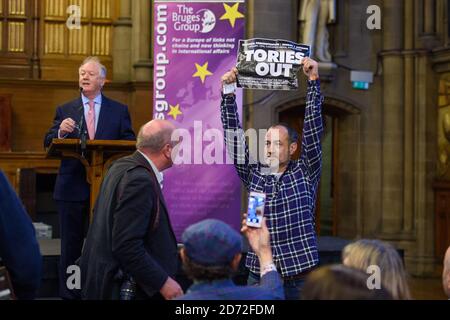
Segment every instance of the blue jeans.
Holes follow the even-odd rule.
[[[305,279],[287,280],[283,279],[283,284],[285,296],[286,301],[287,300],[299,300],[301,296],[302,289],[304,284]],[[258,285],[260,281],[260,279],[259,275],[254,273],[250,271],[248,276],[247,285],[251,286]]]

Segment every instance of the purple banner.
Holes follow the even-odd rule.
[[[183,139],[177,152],[176,164],[164,173],[163,191],[177,239],[180,241],[182,232],[191,224],[207,218],[218,218],[239,230],[241,203],[240,181],[224,147],[222,126],[220,118],[220,107],[221,95],[220,80],[222,75],[236,64],[236,60],[239,40],[244,38],[245,14],[243,1],[218,2],[210,1],[170,1],[156,0],[154,4],[154,84],[153,119],[168,119],[179,128],[178,133]],[[242,93],[238,89],[237,98],[239,114],[242,115]]]

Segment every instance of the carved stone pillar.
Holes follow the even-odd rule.
[[[131,39],[133,23],[131,17],[131,9],[132,5],[131,0],[120,0],[120,11],[118,19],[114,23],[113,60],[113,69],[114,73],[113,77],[115,81],[131,81],[132,77],[132,69],[131,60],[132,44]]]
[[[415,129],[414,124],[415,96],[410,93],[414,92],[415,80],[415,59],[416,53],[414,49],[414,4],[411,0],[404,3],[404,81],[404,148],[404,158],[403,179],[404,183],[403,202],[403,223],[402,228],[405,233],[412,234],[414,227],[414,159],[414,135]]]
[[[434,0],[424,0],[423,3],[423,33],[430,35],[434,34],[436,30],[436,10],[435,12],[436,6],[436,1]]]
[[[438,39],[443,36],[443,34],[439,35],[437,33],[438,30],[437,25],[437,21],[441,22],[442,20],[447,19],[442,15],[446,10],[442,0],[421,0],[418,4],[420,13],[418,21],[420,38],[423,46],[431,50],[435,48],[440,45],[441,39]],[[436,10],[440,10],[439,12]]]
[[[152,2],[149,0],[132,0],[132,15],[134,24],[132,34],[132,40],[133,54],[132,58],[134,71],[134,81],[151,81],[152,77],[152,69],[151,50],[150,46],[151,40],[151,32],[152,20],[150,14],[152,10]]]
[[[404,158],[404,150],[403,146],[404,130],[403,110],[404,106],[404,72],[402,50],[403,42],[403,1],[383,1],[383,50],[382,54],[383,72],[383,120],[382,139],[383,143],[382,168],[382,203],[381,232],[384,238],[388,238],[399,233],[402,229],[404,204],[403,201],[404,180],[404,168],[403,164]]]

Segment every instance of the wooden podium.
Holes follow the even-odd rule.
[[[80,139],[54,139],[47,150],[47,158],[52,159],[76,158],[80,160],[86,169],[86,175],[88,183],[91,184],[90,201],[90,222],[92,219],[92,214],[95,202],[100,189],[100,185],[107,170],[115,160],[132,153],[136,150],[135,141],[117,140],[86,140],[86,151],[84,157],[81,154]]]

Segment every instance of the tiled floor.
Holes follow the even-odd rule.
[[[412,277],[410,280],[410,288],[413,299],[420,300],[444,300],[449,299],[445,295],[442,286],[442,282],[440,277],[426,278],[422,278]]]

